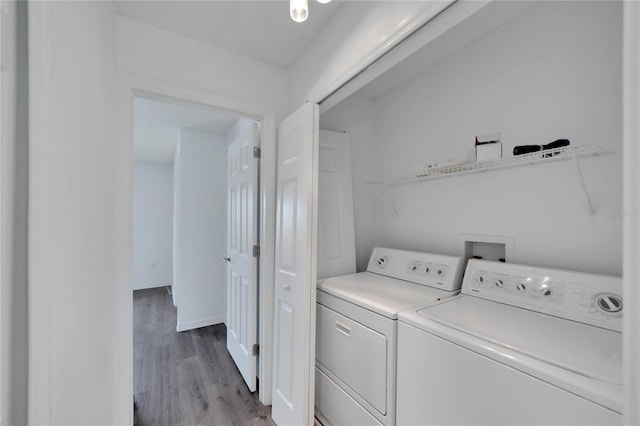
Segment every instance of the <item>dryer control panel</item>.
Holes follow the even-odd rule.
[[[623,302],[622,297],[622,281],[620,277],[608,276],[486,261],[472,259],[468,261],[461,293],[552,315],[621,332],[622,326]]]
[[[464,267],[463,259],[460,257],[393,249],[376,247],[373,251],[366,271],[382,275],[448,291],[459,291],[461,286]]]

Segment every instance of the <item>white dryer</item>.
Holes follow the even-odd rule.
[[[622,283],[621,278],[474,260],[470,260],[466,270],[461,294],[442,302],[399,314],[397,418],[398,425],[601,425],[622,424]]]
[[[396,343],[398,313],[408,309],[454,296],[459,292],[464,267],[463,258],[383,248],[374,248],[366,272],[329,278],[318,282],[317,303],[316,360],[316,415],[324,425],[395,425]]]

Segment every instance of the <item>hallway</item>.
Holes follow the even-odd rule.
[[[226,327],[222,324],[176,333],[176,310],[165,287],[133,291],[134,334],[133,347],[133,391],[136,403],[136,425],[274,425],[270,415],[270,408],[258,402],[257,393],[250,393],[226,349]]]

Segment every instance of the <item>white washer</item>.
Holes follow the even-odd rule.
[[[397,315],[401,311],[454,296],[459,292],[464,267],[462,258],[382,248],[374,248],[366,272],[329,278],[318,282],[317,303],[316,364],[316,415],[324,425],[395,425],[395,391]]]
[[[399,314],[397,418],[398,425],[462,425],[466,424],[507,425],[566,425],[621,424],[622,394],[622,283],[620,278],[475,260],[470,260],[466,270],[461,294],[439,303]]]

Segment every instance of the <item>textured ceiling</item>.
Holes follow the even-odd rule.
[[[304,23],[296,23],[289,16],[289,2],[282,0],[265,0],[259,1],[237,0],[233,1],[215,0],[189,1],[131,1],[115,1],[118,12],[124,15],[176,33],[246,55],[283,68],[290,68],[294,60],[340,8],[342,4],[336,0],[327,4],[320,4],[313,0],[309,0],[309,17]]]

